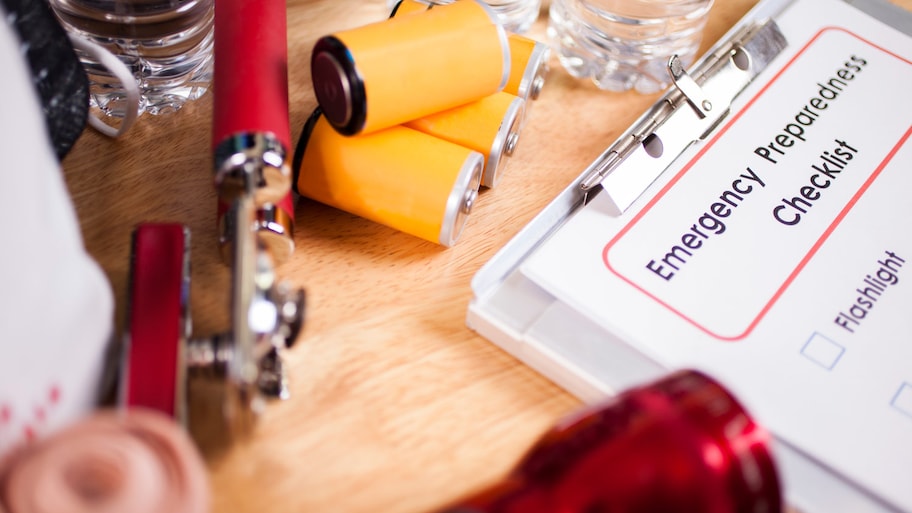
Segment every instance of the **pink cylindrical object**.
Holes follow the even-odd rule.
[[[129,511],[133,513],[204,513],[208,511],[211,500],[205,465],[191,439],[176,423],[157,411],[134,408],[99,412],[49,437],[24,446],[10,454],[0,465],[0,511],[11,513],[110,513]]]

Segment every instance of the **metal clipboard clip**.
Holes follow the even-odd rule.
[[[584,194],[586,203],[601,188],[616,211],[614,215],[621,215],[664,171],[689,146],[710,134],[730,113],[733,100],[788,44],[774,20],[763,20],[745,27],[731,37],[729,42],[702,60],[691,75],[685,71],[677,55],[671,58],[667,67],[674,86],[585,171],[579,185]]]

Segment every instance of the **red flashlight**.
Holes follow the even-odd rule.
[[[694,371],[681,371],[650,385],[632,389],[557,426],[537,442],[506,480],[440,513],[624,513],[690,512],[712,513],[779,513],[782,509],[781,489],[769,444],[770,435],[754,421],[731,394],[709,377]]]

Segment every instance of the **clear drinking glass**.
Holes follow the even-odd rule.
[[[671,56],[677,54],[686,68],[691,64],[699,47],[704,26],[714,0],[550,0],[548,34],[552,46],[562,65],[573,76],[579,78],[591,78],[598,88],[615,91],[636,90],[642,93],[652,93],[665,89],[670,81],[666,68]]]
[[[528,31],[533,23],[537,20],[543,0],[485,0],[484,3],[492,7],[493,11],[497,13],[498,19],[506,30],[518,34],[522,34]],[[427,4],[449,4],[456,0],[401,0],[405,1],[418,1]],[[387,0],[387,6],[391,9],[397,5],[400,0]]]
[[[50,4],[66,30],[72,34],[98,44],[118,57],[130,70],[140,88],[139,112],[158,114],[176,111],[187,101],[199,98],[209,87],[212,76],[213,17],[213,0],[50,0]],[[106,67],[90,54],[76,50],[89,76],[91,89],[91,104],[110,116],[123,117],[128,104],[122,83],[108,71]]]
[[[487,0],[486,2],[497,13],[498,17],[506,30],[518,34],[522,34],[528,31],[533,23],[537,20],[541,6],[541,0]]]

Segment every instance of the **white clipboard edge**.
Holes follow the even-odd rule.
[[[592,169],[590,165],[525,226],[474,275],[471,284],[473,297],[468,306],[466,322],[468,327],[502,348],[527,365],[587,403],[666,375],[667,370],[615,336],[560,302],[519,273],[517,268],[534,249],[558,229],[587,200],[579,184]],[[900,512],[841,475],[837,474],[797,448],[777,439],[774,448],[788,504],[806,513],[868,512],[877,513]],[[906,34],[912,34],[912,14],[882,0],[840,0]],[[763,0],[755,6],[691,67],[696,68],[746,26],[758,20],[777,17],[793,0]],[[600,346],[599,354],[611,353],[611,357],[580,359],[579,354],[586,354],[586,346],[597,342]],[[562,348],[577,355],[574,359],[560,352]],[[560,347],[546,342],[561,339]],[[648,111],[633,126],[643,121]],[[657,101],[665,101],[668,93]]]

